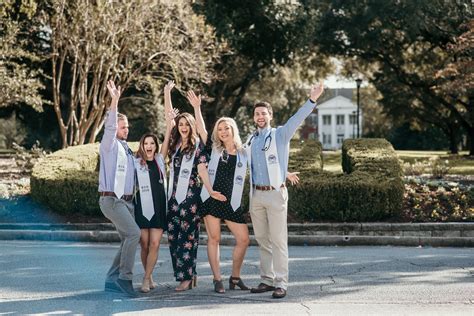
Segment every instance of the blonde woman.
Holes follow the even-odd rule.
[[[241,268],[249,242],[249,234],[243,210],[240,205],[247,166],[247,159],[242,147],[242,143],[236,123],[232,118],[222,117],[216,123],[211,138],[209,139],[201,113],[201,98],[196,96],[194,92],[190,91],[187,96],[195,111],[198,132],[202,140],[206,143],[208,151],[211,155],[208,170],[213,190],[220,192],[226,197],[226,202],[210,198],[205,189],[201,194],[203,202],[199,212],[204,219],[208,236],[208,243],[207,248],[208,258],[213,274],[214,291],[218,293],[225,293],[220,270],[219,247],[221,235],[221,221],[224,221],[234,236],[236,242],[233,252],[232,274],[229,280],[229,289],[233,289],[237,286],[242,290],[249,290],[240,277]]]
[[[214,173],[213,189],[220,192],[227,197],[227,201],[223,202],[209,198],[204,201],[199,213],[204,219],[208,236],[208,257],[214,276],[214,283],[215,291],[219,293],[225,292],[220,273],[219,260],[219,245],[221,234],[221,220],[225,223],[234,236],[236,243],[233,252],[232,274],[229,280],[229,289],[233,290],[236,286],[243,290],[249,290],[240,277],[241,268],[249,242],[249,234],[243,210],[240,206],[247,166],[247,158],[243,150],[236,123],[232,118],[223,117],[216,122],[208,148],[212,152],[209,167],[211,177]],[[219,160],[213,165],[213,158]]]
[[[237,125],[234,119],[227,117],[222,117],[216,122],[210,140],[208,136],[201,112],[201,97],[195,95],[194,91],[189,91],[187,97],[195,112],[197,132],[205,143],[210,156],[208,167],[208,172],[212,188],[225,196],[227,200],[223,201],[214,199],[203,189],[201,195],[203,203],[198,212],[204,219],[208,236],[208,258],[213,274],[214,291],[218,293],[225,293],[220,270],[220,263],[219,246],[221,235],[221,221],[224,221],[234,237],[236,242],[233,252],[232,274],[229,280],[229,289],[233,290],[237,287],[243,290],[251,290],[243,282],[240,276],[241,269],[249,242],[249,233],[245,218],[245,212],[241,207],[242,196],[248,161],[246,152],[243,148]],[[292,184],[298,183],[299,179],[296,173],[289,173],[289,179]]]

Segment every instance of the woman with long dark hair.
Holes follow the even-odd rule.
[[[201,202],[200,194],[203,184],[209,192],[211,197],[224,202],[225,197],[218,192],[212,190],[209,181],[207,170],[208,157],[204,148],[204,144],[199,138],[196,132],[196,125],[194,117],[188,113],[181,113],[175,117],[175,127],[171,130],[170,145],[168,151],[168,155],[170,159],[170,178],[168,190],[168,207],[167,222],[168,238],[175,279],[181,283],[174,289],[181,292],[196,287],[196,262],[199,239],[200,219],[198,212]],[[165,93],[165,103],[169,102],[168,107],[172,108],[171,103],[170,90]]]
[[[167,154],[170,136],[174,121],[166,116],[166,131],[164,141],[159,151],[159,140],[155,134],[149,133],[142,136],[139,143],[139,148],[136,154],[135,164],[137,188],[138,188],[134,201],[135,207],[135,220],[141,231],[140,243],[141,247],[141,260],[145,271],[141,291],[146,293],[158,285],[153,281],[152,274],[158,258],[159,248],[163,232],[167,226],[166,218],[167,206],[167,195],[166,197],[167,179],[165,165],[165,158]],[[171,81],[165,86],[165,93],[173,87],[174,83]],[[165,112],[171,109],[165,108]]]

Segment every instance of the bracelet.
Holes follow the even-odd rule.
[[[309,101],[314,104],[317,102],[315,101],[314,101],[310,98],[309,97]]]

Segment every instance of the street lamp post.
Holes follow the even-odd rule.
[[[362,82],[363,81],[359,78],[355,80],[357,85],[357,118],[356,116],[357,124],[357,138],[361,137],[360,136],[359,134],[360,132],[359,120],[360,112],[360,92],[359,94],[360,88]]]

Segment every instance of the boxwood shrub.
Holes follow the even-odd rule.
[[[71,147],[61,150],[55,152],[36,164],[33,169],[31,177],[31,194],[34,199],[46,205],[60,213],[77,212],[88,215],[97,215],[101,214],[98,204],[99,143]],[[136,148],[138,143],[131,143],[131,147]]]
[[[292,218],[304,221],[377,221],[396,216],[401,210],[403,195],[403,185],[399,174],[400,166],[390,143],[383,140],[344,141],[343,152],[343,161],[345,174],[335,174],[323,171],[322,148],[321,143],[314,141],[291,141],[289,171],[300,171],[301,183],[296,187],[289,186],[289,213]],[[35,165],[31,179],[31,191],[33,198],[49,206],[59,212],[77,212],[90,215],[101,215],[98,204],[98,172],[99,166],[98,143],[67,148],[53,153]],[[248,211],[248,195],[249,187],[247,182],[241,207]],[[131,147],[136,149],[138,144],[132,142]]]
[[[358,171],[348,174],[336,174],[324,171],[305,171],[300,176],[301,182],[299,186],[289,187],[289,211],[296,217],[302,220],[311,222],[324,220],[335,221],[378,221],[393,217],[397,217],[401,210],[403,195],[403,185],[401,181],[395,178],[383,178],[372,173]]]
[[[377,174],[383,174],[392,177],[400,177],[404,174],[397,155],[392,145],[386,139],[348,139],[343,142],[342,151],[342,165],[344,173],[351,173],[354,171],[362,171]]]

